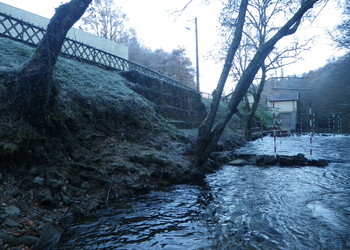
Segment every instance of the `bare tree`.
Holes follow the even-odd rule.
[[[93,0],[93,1],[90,7],[82,18],[83,25],[82,26],[83,29],[96,35],[116,42],[121,42],[124,38],[123,36],[128,33],[128,29],[127,29],[125,24],[127,20],[126,14],[119,8],[114,5],[114,0]]]
[[[218,141],[225,127],[231,118],[237,111],[238,104],[240,103],[254,79],[259,70],[264,64],[264,62],[276,45],[279,40],[296,32],[305,13],[309,10],[314,7],[314,4],[322,0],[307,0],[302,2],[300,7],[288,21],[283,26],[276,30],[274,34],[263,44],[259,48],[240,78],[229,102],[226,115],[214,125],[215,118],[217,109],[212,112],[212,107],[218,106],[220,101],[222,90],[227,78],[228,72],[224,73],[231,68],[233,56],[231,54],[233,50],[229,50],[225,63],[222,75],[227,75],[222,84],[221,77],[214,94],[210,112],[199,128],[199,132],[196,145],[197,158],[199,165],[206,161],[209,155]],[[234,40],[231,45],[235,43],[235,39],[242,36],[243,30],[244,18],[241,24],[238,20],[235,33]],[[248,1],[242,0],[239,15],[243,12],[245,17]],[[221,93],[216,98],[217,93]],[[236,52],[237,49],[233,51]]]
[[[344,19],[342,23],[341,24],[337,26],[337,28],[336,32],[332,32],[331,35],[333,39],[338,45],[340,48],[344,48],[345,49],[350,50],[350,3],[349,1],[345,1],[344,12],[343,10],[344,15]]]
[[[247,67],[249,62],[253,57],[256,52],[278,28],[279,24],[276,20],[283,20],[286,15],[287,17],[291,7],[295,6],[297,1],[291,0],[273,0],[269,1],[259,0],[251,0],[248,6],[248,12],[242,42],[235,58],[231,73],[234,80],[238,82],[244,71]],[[246,109],[248,113],[246,119],[245,135],[248,140],[251,139],[251,130],[262,92],[266,81],[270,78],[283,77],[283,72],[281,69],[285,66],[296,62],[301,52],[309,48],[308,41],[301,43],[298,41],[293,41],[291,44],[276,46],[273,51],[269,54],[254,80],[249,92],[253,97],[253,102],[251,105],[246,99]],[[236,10],[232,8],[226,8],[221,15],[222,24],[224,32],[232,27],[232,19],[230,18]]]

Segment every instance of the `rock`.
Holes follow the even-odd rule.
[[[0,238],[5,246],[7,244],[12,247],[17,246],[25,245],[26,246],[32,246],[36,244],[38,240],[38,237],[26,235],[17,237],[14,237],[13,235],[6,233],[0,232]]]
[[[293,159],[293,157],[285,156],[279,156],[278,159],[279,165],[282,166],[291,166],[295,165]]]
[[[210,155],[210,159],[215,160],[220,164],[225,164],[231,161],[232,159],[229,154],[228,152],[212,152]]]
[[[228,164],[228,165],[235,166],[242,166],[247,165],[247,161],[243,159],[235,159],[237,160],[230,161]]]
[[[13,220],[9,218],[6,218],[4,222],[4,224],[10,227],[18,227],[19,225],[19,223],[18,223]]]
[[[39,239],[35,245],[30,249],[32,250],[36,250],[51,249],[56,245],[59,240],[62,233],[62,230],[48,223],[44,226],[43,231]]]
[[[213,172],[219,168],[219,166],[216,161],[212,160],[213,159],[208,159],[203,166],[203,170],[207,173],[211,173]]]
[[[0,182],[3,178],[3,176],[1,172],[0,175]]]
[[[260,155],[258,156],[257,156],[255,160],[255,164],[259,166],[267,166],[276,165],[277,161],[277,158],[275,156],[267,155]]]
[[[293,161],[294,165],[303,166],[307,165],[308,160],[305,156],[305,155],[300,153],[295,156],[293,156]]]
[[[62,181],[50,178],[50,179],[47,180],[47,183],[49,187],[55,188],[59,188],[65,185],[64,184]]]
[[[328,166],[328,161],[321,159],[319,160],[309,160],[308,163],[309,166],[323,167]]]
[[[20,188],[15,187],[12,191],[11,189],[10,195],[11,193],[11,196],[16,197],[20,195],[21,193],[19,189]]]
[[[34,183],[40,186],[43,186],[45,180],[44,179],[44,178],[38,176],[34,178],[33,183]]]
[[[28,174],[32,175],[36,175],[39,174],[39,171],[37,167],[32,167],[28,172]]]
[[[84,182],[81,184],[81,188],[85,189],[86,190],[90,189],[91,186],[90,185],[88,182]]]
[[[40,205],[51,205],[53,202],[52,194],[50,190],[48,189],[44,189],[39,195],[40,199],[39,201]]]
[[[19,208],[15,206],[11,205],[13,206],[8,206],[4,208],[5,212],[6,215],[9,216],[20,216],[21,214],[21,212]]]

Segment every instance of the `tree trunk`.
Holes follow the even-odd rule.
[[[200,132],[197,141],[197,160],[198,164],[204,163],[208,158],[214,147],[217,143],[224,129],[231,118],[237,111],[238,104],[239,104],[246,93],[254,78],[266,58],[273,49],[277,42],[284,37],[295,33],[300,23],[303,16],[308,10],[312,8],[314,4],[321,0],[308,0],[303,2],[302,6],[299,9],[287,23],[269,40],[258,50],[241,77],[233,93],[228,106],[228,110],[225,116],[220,120],[218,122],[212,130],[207,123],[207,119],[202,123],[200,130],[204,126],[208,126],[205,131],[208,133],[202,133]]]
[[[68,30],[72,27],[77,20],[79,20],[92,0],[71,0],[71,1],[58,7],[55,14],[49,22],[46,33],[28,62],[23,66],[19,73],[17,80],[19,111],[22,116],[28,119],[28,121],[35,125],[41,124],[48,116],[50,107],[54,105],[57,92],[56,87],[52,79],[54,67],[56,63]]]
[[[198,156],[201,156],[206,149],[206,145],[209,143],[208,139],[209,139],[208,135],[211,131],[215,121],[216,116],[225,84],[230,71],[235,54],[239,46],[241,41],[247,8],[248,4],[248,0],[242,0],[241,2],[239,14],[237,19],[236,28],[233,40],[228,51],[223,69],[216,88],[213,94],[213,99],[210,106],[210,109],[207,116],[200,126],[198,134],[198,138],[196,144],[196,151]],[[206,159],[202,159],[202,157],[198,157],[199,160],[202,164]]]
[[[262,72],[262,76],[260,81],[258,91],[253,95],[254,97],[254,101],[251,108],[250,109],[247,118],[245,132],[245,136],[247,140],[251,140],[251,131],[254,118],[258,107],[262,92],[263,92],[264,86],[266,79],[266,67],[264,64],[261,68]]]

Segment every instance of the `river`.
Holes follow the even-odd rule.
[[[224,166],[213,174],[207,175],[205,186],[178,185],[168,190],[154,192],[129,200],[125,200],[122,208],[99,211],[97,216],[79,225],[72,225],[64,234],[57,249],[350,249],[350,136],[314,136],[312,142],[312,156],[309,155],[311,144],[308,136],[285,137],[276,141],[277,154],[290,155],[301,153],[308,157],[326,159],[333,162],[327,167],[297,167],[283,168],[275,166],[271,167],[260,167],[249,165],[242,167]],[[265,137],[238,150],[243,153],[273,154],[274,143],[272,137]]]

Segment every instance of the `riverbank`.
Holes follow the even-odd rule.
[[[73,219],[78,220],[102,208],[119,205],[120,198],[129,197],[181,183],[201,183],[207,171],[211,171],[218,166],[212,163],[204,168],[195,168],[193,158],[193,144],[196,138],[196,130],[178,129],[161,116],[156,113],[153,104],[129,88],[129,83],[117,73],[66,59],[60,58],[54,74],[54,80],[58,87],[57,104],[52,111],[49,123],[43,127],[33,127],[24,120],[17,117],[13,111],[15,97],[11,95],[6,86],[6,80],[8,76],[15,73],[17,68],[29,58],[34,49],[1,37],[0,70],[0,193],[1,206],[0,211],[0,246],[6,249],[17,245],[31,246],[38,244],[46,244],[61,231],[55,228],[64,228],[66,222]],[[231,149],[238,143],[243,144],[239,133],[224,136],[220,150]],[[37,245],[37,249],[42,249],[42,245]]]

